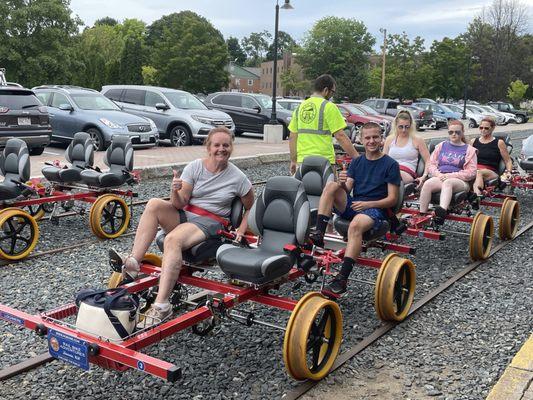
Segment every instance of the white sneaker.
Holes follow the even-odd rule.
[[[169,318],[172,314],[172,306],[169,305],[165,310],[154,305],[152,305],[144,314],[144,319],[137,324],[137,329],[143,329],[150,328],[164,321]]]

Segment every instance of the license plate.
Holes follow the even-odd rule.
[[[140,136],[140,140],[142,143],[146,142],[150,142],[150,136]]]
[[[27,117],[19,117],[18,120],[18,125],[31,125],[31,118]]]
[[[56,358],[76,366],[85,370],[89,370],[88,343],[85,341],[65,334],[61,332],[50,329],[48,331],[48,344],[50,355]]]

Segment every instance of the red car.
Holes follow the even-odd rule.
[[[377,114],[373,114],[366,110],[361,105],[350,103],[342,103],[337,105],[342,114],[345,118],[347,122],[353,123],[355,127],[354,132],[358,133],[363,125],[368,122],[376,122],[381,126],[383,134],[387,135],[390,130],[392,118]]]

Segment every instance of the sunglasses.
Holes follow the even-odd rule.
[[[484,127],[480,126],[479,129],[482,130],[486,130],[487,131],[491,129],[491,127]]]
[[[401,130],[408,130],[410,127],[410,125],[397,125],[397,128]]]
[[[456,135],[461,135],[462,133],[462,131],[458,130],[449,130],[448,133],[449,135],[458,134]]]

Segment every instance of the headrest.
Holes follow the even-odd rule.
[[[309,156],[304,159],[302,164],[298,169],[294,177],[304,183],[305,192],[309,195],[313,195],[320,196],[327,182],[334,180],[334,172],[328,159],[320,156]]]
[[[24,181],[28,180],[30,176],[30,162],[28,149],[26,144],[23,140],[16,138],[12,138],[7,140],[4,150],[1,154],[0,161],[0,165],[2,173],[4,176],[8,173],[18,175],[19,180]]]
[[[94,162],[94,147],[93,142],[89,134],[85,132],[77,132],[74,136],[65,153],[65,157],[68,162],[72,163],[76,161],[81,161],[86,164],[92,166]]]
[[[105,164],[111,167],[116,166],[123,167],[130,171],[133,169],[133,149],[130,138],[126,136],[120,135],[116,135],[112,137],[112,141],[106,152],[104,159]]]
[[[277,176],[269,179],[263,192],[262,197],[266,206],[272,201],[278,199],[284,199],[290,203],[294,203],[299,195],[304,191],[302,183],[298,180],[292,177],[284,176]]]

